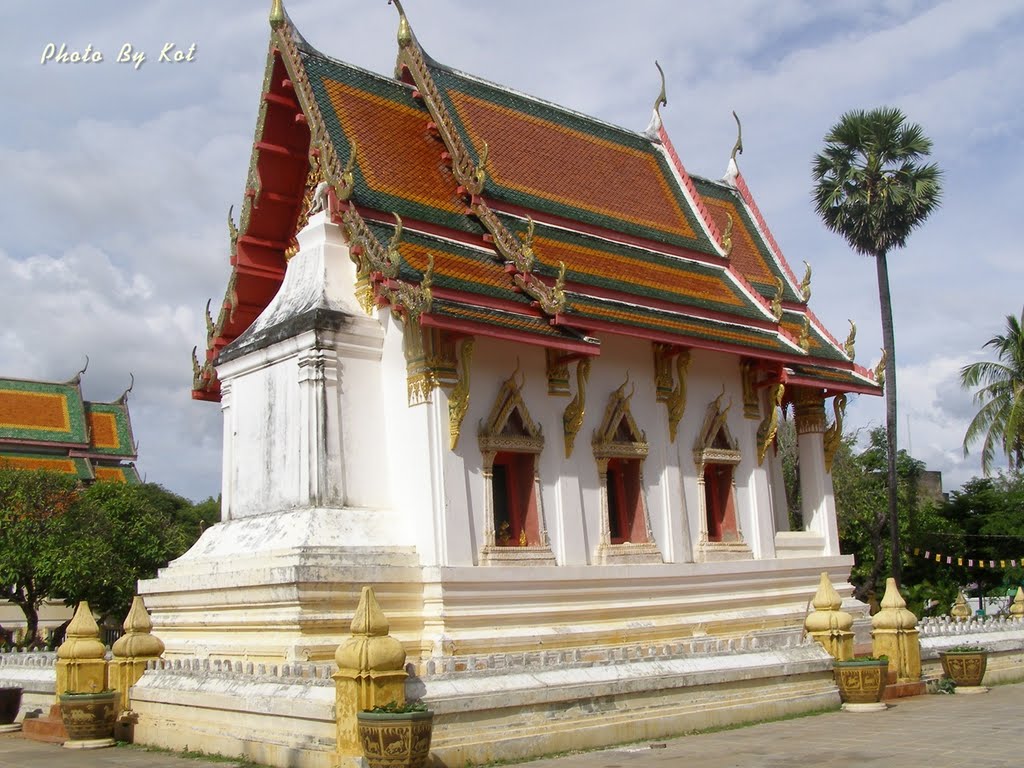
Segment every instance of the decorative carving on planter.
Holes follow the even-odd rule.
[[[357,731],[357,712],[394,702],[405,703],[406,654],[400,642],[389,634],[389,623],[378,602],[372,587],[364,586],[350,626],[351,637],[339,646],[335,654],[335,660],[339,668],[333,677],[336,687],[337,751],[344,755],[360,755],[361,751]]]

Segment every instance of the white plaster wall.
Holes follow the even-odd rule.
[[[230,440],[231,465],[225,469],[223,498],[230,500],[230,507],[224,511],[224,517],[232,519],[268,513],[288,508],[296,503],[299,495],[299,472],[295,430],[299,410],[298,393],[298,364],[293,355],[269,365],[256,367],[236,377],[231,377],[232,402],[226,416],[230,421],[230,433],[224,436]]]
[[[447,496],[451,487],[458,493],[458,484],[446,483],[446,478],[455,476],[442,472],[441,462],[448,461],[442,450],[447,451],[447,400],[443,393],[435,390],[430,403],[408,406],[407,368],[403,347],[404,325],[385,309],[376,313],[386,332],[382,353],[380,385],[381,398],[387,405],[376,416],[378,434],[387,436],[387,450],[377,453],[378,460],[389,469],[391,504],[414,541],[423,565],[445,565],[453,561],[469,565],[473,560],[467,558],[468,546],[459,547],[458,538],[466,535],[447,520],[448,511],[459,506],[449,503]]]
[[[342,334],[333,334],[331,340],[338,348],[339,367],[336,386],[328,382],[327,396],[336,398],[335,406],[340,423],[336,428],[340,433],[340,445],[333,445],[334,434],[329,435],[328,456],[342,456],[338,466],[330,468],[331,483],[342,488],[342,505],[352,507],[384,508],[392,505],[388,490],[391,472],[384,458],[389,450],[392,436],[379,426],[380,415],[385,411],[385,399],[382,392],[383,367],[381,350],[374,344],[353,343]]]
[[[562,414],[570,398],[548,395],[544,352],[540,348],[483,338],[478,339],[471,374],[470,402],[457,451],[448,451],[447,397],[436,391],[433,398],[441,405],[438,434],[445,489],[446,552],[437,562],[454,565],[474,562],[482,546],[487,525],[480,453],[476,437],[480,424],[486,421],[503,381],[518,367],[525,382],[521,392],[531,417],[541,428],[546,442],[539,463],[543,511],[552,549],[560,566],[592,563],[600,534],[599,481],[591,444],[594,432],[600,428],[610,395],[624,382],[627,370],[635,393],[630,403],[632,415],[651,446],[644,468],[646,499],[653,537],[666,562],[693,562],[700,529],[698,487],[693,451],[709,403],[725,389],[725,402],[733,401],[727,422],[744,455],[735,475],[737,515],[742,535],[757,557],[775,557],[771,465],[757,466],[756,433],[761,419],[744,419],[738,358],[695,349],[687,377],[687,405],[674,445],[669,443],[666,406],[656,402],[652,352],[649,342],[611,335],[603,340],[601,354],[593,360],[587,390],[585,418],[570,459],[564,456]],[[576,392],[575,363],[570,365],[571,389]],[[419,436],[428,437],[429,430],[422,428]]]
[[[742,536],[747,540],[752,526],[752,503],[748,489],[750,474],[756,463],[755,439],[758,421],[743,417],[743,399],[738,358],[720,353],[693,349],[687,379],[687,400],[686,409],[678,431],[675,451],[682,480],[685,503],[688,514],[686,518],[686,531],[689,543],[689,551],[681,552],[677,562],[694,562],[700,534],[702,502],[693,451],[703,425],[708,405],[724,391],[723,407],[731,402],[726,422],[730,432],[738,442],[744,458],[734,472],[736,514]]]

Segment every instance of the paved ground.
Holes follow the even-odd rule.
[[[524,768],[654,768],[664,766],[699,766],[703,768],[798,768],[802,766],[855,768],[889,766],[905,768],[1014,768],[1024,765],[1024,684],[998,686],[985,695],[927,695],[895,702],[886,712],[859,714],[838,712],[674,739],[529,762]],[[0,768],[227,768],[238,765],[229,761],[216,763],[122,747],[87,752],[24,740],[18,735],[0,735]]]

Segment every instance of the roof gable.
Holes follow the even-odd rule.
[[[77,380],[66,383],[39,382],[10,379],[0,379],[0,441],[24,441],[36,443],[77,444],[85,447],[88,443],[88,435],[82,396]]]
[[[580,114],[468,76],[433,63],[429,68],[460,134],[480,162],[485,141],[488,148],[485,166],[488,178],[483,192],[488,198],[607,229],[712,254],[717,251],[673,177],[666,158],[649,138]]]

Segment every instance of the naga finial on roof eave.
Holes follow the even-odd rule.
[[[660,114],[660,107],[667,105],[666,83],[664,72],[658,61],[655,59],[655,65],[659,72],[661,80],[661,89],[654,103],[650,122],[644,132],[645,135],[652,140],[659,140],[658,133],[662,126],[662,122]]]
[[[726,172],[722,180],[731,186],[736,186],[736,179],[739,175],[739,170],[737,160],[737,155],[743,153],[742,132],[742,125],[737,114],[734,109],[732,113],[737,125],[737,137],[732,150]]]

